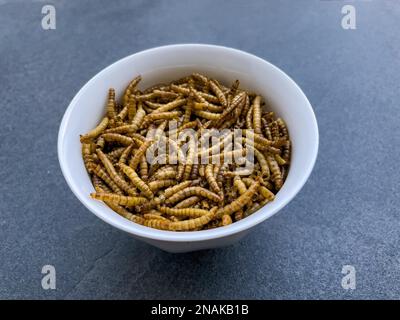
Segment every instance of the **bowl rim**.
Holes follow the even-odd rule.
[[[130,234],[143,238],[162,241],[175,242],[190,242],[210,240],[226,237],[249,229],[274,215],[289,203],[298,193],[302,188],[308,179],[312,171],[316,161],[319,147],[319,131],[316,117],[312,107],[308,99],[302,90],[292,78],[279,68],[271,63],[253,54],[240,50],[224,46],[208,44],[194,43],[186,43],[184,44],[174,44],[155,47],[132,54],[118,60],[98,72],[81,87],[69,104],[64,114],[59,128],[57,148],[58,154],[58,158],[62,173],[69,187],[82,204],[94,214],[107,223]],[[200,47],[208,49],[219,50],[243,55],[249,58],[254,59],[261,63],[268,64],[270,68],[274,69],[289,81],[291,85],[295,86],[306,103],[305,106],[308,110],[311,116],[310,123],[315,133],[315,142],[311,149],[311,160],[303,171],[301,179],[296,181],[291,190],[288,196],[282,199],[279,205],[265,213],[252,215],[242,220],[227,226],[206,230],[181,232],[160,230],[147,227],[140,225],[128,220],[129,224],[123,223],[112,215],[99,212],[99,210],[91,205],[90,201],[96,201],[86,196],[82,195],[75,186],[75,184],[65,162],[64,151],[62,147],[67,128],[74,106],[91,82],[95,80],[112,68],[117,64],[141,55],[145,55],[160,50],[170,50],[182,48],[183,47],[191,47],[195,49]]]

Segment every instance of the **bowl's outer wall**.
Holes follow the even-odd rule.
[[[310,174],[316,158],[318,147],[318,130],[314,113],[307,99],[299,87],[279,69],[259,58],[241,51],[223,47],[203,45],[177,45],[157,48],[135,54],[119,61],[102,71],[89,81],[77,94],[66,111],[60,128],[58,149],[61,168],[70,187],[83,204],[99,217],[114,226],[142,238],[152,238],[151,243],[166,250],[175,251],[175,241],[182,242],[181,248],[188,249],[214,247],[216,242],[226,242],[225,237],[251,227],[271,216],[289,202],[301,188]],[[142,89],[160,82],[167,82],[191,73],[195,71],[200,72],[216,78],[227,85],[236,79],[240,80],[241,86],[261,94],[266,100],[268,110],[273,110],[286,121],[292,143],[292,156],[289,174],[283,187],[277,195],[275,200],[249,217],[227,227],[198,232],[188,232],[174,233],[146,228],[124,219],[100,202],[91,199],[89,195],[94,189],[83,164],[79,135],[88,131],[95,127],[104,114],[107,92],[110,87],[115,88],[118,96],[122,94],[130,80],[139,74],[144,78],[138,87]],[[183,243],[204,240],[213,240],[208,243],[183,245]]]

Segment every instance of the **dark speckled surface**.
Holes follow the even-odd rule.
[[[0,298],[125,298],[141,299],[232,298],[278,299],[283,298],[349,299],[400,298],[400,220],[399,216],[400,198],[398,161],[400,157],[399,117],[400,113],[400,2],[393,0],[352,1],[357,11],[357,30],[343,30],[340,24],[342,1],[237,1],[15,1],[0,0],[0,169]],[[225,45],[244,50],[266,59],[284,70],[300,85],[314,106],[320,129],[320,152],[313,174],[299,195],[279,214],[264,223],[240,243],[224,249],[177,255],[169,254],[134,240],[127,235],[107,225],[86,210],[67,187],[58,164],[56,148],[58,128],[67,105],[82,85],[96,73],[114,61],[132,53],[154,46],[186,42],[198,42]],[[52,2],[57,9],[57,29],[49,32],[41,29],[41,7]],[[47,264],[55,265],[57,275],[57,289],[45,291],[41,286],[41,267]],[[341,288],[342,266],[348,264],[356,267],[356,289],[348,291]]]

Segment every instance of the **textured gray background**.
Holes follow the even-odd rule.
[[[223,298],[292,299],[297,298],[342,299],[400,298],[399,146],[400,56],[400,2],[395,0],[352,1],[357,10],[357,30],[345,31],[340,25],[342,1],[159,1],[0,1],[0,278],[0,298],[149,298]],[[221,44],[248,51],[268,60],[286,71],[302,88],[315,108],[320,130],[320,152],[313,174],[299,195],[280,213],[261,225],[239,244],[224,249],[177,255],[169,254],[134,240],[127,235],[107,225],[86,210],[67,187],[58,164],[56,149],[58,127],[68,103],[83,84],[101,69],[124,56],[154,46],[186,42]],[[57,9],[57,28],[54,32],[41,30],[41,7],[52,2]],[[57,272],[57,290],[44,291],[41,287],[41,267],[46,264],[55,265]],[[342,265],[353,264],[357,271],[357,290],[347,291],[341,288]]]

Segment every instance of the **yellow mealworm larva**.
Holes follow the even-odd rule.
[[[278,140],[280,138],[279,127],[276,121],[272,121],[272,122],[268,124],[270,129],[273,140]]]
[[[199,170],[199,175],[202,177],[206,176],[205,175],[205,165],[200,165]]]
[[[217,112],[223,112],[224,108],[225,107],[215,105],[208,103],[199,102],[195,102],[193,105],[193,109],[196,111],[206,111],[219,113]]]
[[[249,138],[254,140],[255,142],[263,145],[268,146],[273,144],[273,141],[269,140],[265,138],[260,134],[258,134],[254,133],[254,131],[250,129],[243,129],[242,131],[242,135]]]
[[[209,81],[209,84],[211,89],[217,97],[219,101],[222,106],[226,106],[227,104],[226,96],[225,95],[222,91],[221,89],[215,81]]]
[[[100,136],[106,141],[109,142],[115,142],[123,145],[128,146],[133,142],[132,138],[116,133],[105,133]]]
[[[253,120],[252,122],[253,114],[253,106],[251,106],[248,112],[247,112],[245,120],[247,130],[248,129],[253,129]]]
[[[267,139],[271,141],[273,139],[272,136],[267,120],[264,118],[262,118],[261,121],[262,121],[263,133]]]
[[[290,160],[291,147],[291,143],[290,140],[288,140],[284,143],[283,148],[282,158],[287,162],[291,161]]]
[[[136,170],[136,168],[139,164],[141,160],[142,156],[144,156],[147,150],[153,142],[153,140],[146,140],[146,141],[142,143],[138,150],[136,151],[134,155],[131,159],[129,163],[129,166],[134,170]]]
[[[114,211],[123,217],[127,219],[139,223],[136,221],[142,221],[139,219],[144,219],[140,217],[133,214],[126,209],[120,205],[108,201],[104,201],[107,206],[108,206]]]
[[[247,188],[245,184],[240,177],[241,176],[235,176],[233,180],[234,182],[234,186],[238,191],[240,195],[244,194],[247,190]]]
[[[227,214],[229,215],[241,209],[248,203],[252,200],[253,195],[258,191],[260,185],[260,181],[257,180],[248,188],[246,192],[230,203],[222,208],[219,209],[217,213],[217,218],[221,218],[223,215]]]
[[[145,155],[143,155],[140,160],[139,165],[139,172],[140,176],[143,181],[147,181],[148,179],[148,164]]]
[[[154,193],[161,189],[167,188],[176,184],[176,180],[174,179],[165,179],[167,180],[150,181],[148,185],[151,191]]]
[[[98,136],[107,128],[109,120],[108,117],[104,117],[97,127],[85,134],[80,137],[80,141],[83,142],[96,138]]]
[[[196,196],[192,196],[192,197],[187,198],[178,203],[173,207],[176,208],[186,208],[194,206],[197,203],[201,200],[201,198]]]
[[[157,219],[163,221],[164,221],[168,222],[172,220],[170,220],[158,214],[152,213],[147,213],[142,216],[146,219]]]
[[[91,179],[96,192],[106,192],[111,193],[112,191],[97,175],[93,175]]]
[[[127,105],[128,105],[129,100],[135,88],[140,81],[141,80],[141,76],[140,75],[136,77],[128,84],[128,85],[124,93],[123,98],[123,102],[124,106]]]
[[[141,197],[125,196],[109,193],[91,193],[91,197],[94,199],[104,201],[115,203],[124,206],[133,206],[142,204],[149,200],[145,199],[147,198]]]
[[[145,110],[143,108],[141,103],[139,103],[138,106],[137,111],[131,122],[131,124],[133,128],[131,131],[132,132],[136,132],[141,126],[146,114]]]
[[[90,143],[83,143],[82,146],[82,156],[86,169],[90,172],[89,167],[90,169],[90,164],[93,163],[93,155],[91,145]]]
[[[186,159],[185,167],[183,175],[183,180],[188,180],[190,176],[193,165],[195,159],[195,155],[196,149],[195,151],[196,146],[196,142],[195,139],[191,138],[190,138],[189,142],[187,158]]]
[[[286,165],[286,161],[278,154],[274,154],[275,159],[279,165]]]
[[[192,78],[200,82],[201,83],[203,84],[201,85],[208,86],[209,84],[209,78],[206,76],[200,73],[196,72],[195,72],[193,73],[192,74]]]
[[[107,117],[110,119],[115,119],[117,114],[115,109],[116,107],[115,95],[115,91],[112,87],[111,89],[110,87],[108,95],[107,107],[106,109],[107,113]]]
[[[123,190],[129,194],[133,195],[137,195],[135,189],[130,186],[124,179],[120,177],[110,160],[107,157],[100,149],[96,150],[98,156],[100,160],[103,164],[107,172],[112,180]]]
[[[242,111],[240,115],[241,116],[246,116],[251,106],[250,101],[249,95],[247,94],[246,93],[245,100]]]
[[[221,224],[222,226],[226,226],[232,224],[232,217],[231,219],[230,215],[226,214],[222,216],[221,220]]]
[[[141,125],[141,128],[144,128],[148,126],[152,121],[161,120],[169,120],[177,118],[181,115],[181,112],[179,111],[171,111],[169,112],[163,112],[155,113],[151,113],[145,116],[143,121]]]
[[[132,95],[129,97],[128,104],[128,119],[130,123],[131,123],[137,111],[137,104],[136,99],[134,95]]]
[[[179,209],[175,208],[171,208],[163,206],[158,208],[159,211],[167,215],[171,215],[179,217],[180,216],[184,216],[192,218],[195,218],[203,216],[209,213],[209,211],[207,210],[202,209],[186,208]]]
[[[151,176],[149,180],[151,181],[160,180],[172,179],[176,178],[177,174],[176,169],[173,167],[164,167],[159,170],[152,176]]]
[[[182,200],[188,197],[195,195],[203,197],[215,202],[219,202],[221,200],[219,196],[216,194],[202,187],[194,186],[193,187],[189,187],[178,192],[171,196],[170,198],[166,199],[166,203],[169,204],[173,204]]]
[[[122,170],[131,181],[133,185],[137,187],[143,194],[146,197],[151,199],[155,196],[147,184],[142,180],[140,178],[136,172],[130,167],[122,163],[119,163],[119,165]]]
[[[192,181],[188,180],[168,188],[164,191],[164,196],[167,198],[171,197],[171,196],[180,191],[189,187],[190,186],[194,186],[195,183],[199,181]]]
[[[222,191],[221,190],[219,186],[214,175],[213,169],[213,165],[211,164],[207,164],[205,168],[205,177],[210,186],[212,190],[218,194]]]
[[[219,127],[223,124],[226,119],[226,117],[231,116],[233,111],[241,104],[245,102],[245,100],[246,94],[243,92],[239,93],[232,99],[232,100],[231,104],[226,108],[225,109],[218,120],[213,123],[213,124],[215,127]]]
[[[133,148],[136,145],[133,143],[127,147],[123,152],[120,157],[118,162],[121,163],[125,164],[128,158],[131,153]]]
[[[205,111],[197,110],[193,110],[193,113],[198,116],[205,119],[212,120],[216,120],[220,119],[221,115],[221,113],[217,113]]]
[[[281,135],[284,139],[288,139],[289,136],[287,127],[285,122],[280,118],[276,119],[276,121],[279,128]]]
[[[274,157],[271,155],[267,155],[266,159],[267,159],[268,164],[272,175],[271,178],[274,183],[277,190],[279,190],[281,187],[283,183],[283,182],[280,169],[278,164]]]
[[[262,133],[261,128],[261,96],[256,96],[253,101],[253,128],[255,133],[260,134]]]
[[[160,229],[172,231],[188,231],[203,226],[209,222],[214,218],[217,207],[214,207],[211,211],[207,213],[207,214],[197,218],[181,221],[173,222],[169,222],[153,219],[155,220],[148,220],[144,221],[144,225],[155,228]]]
[[[264,186],[260,186],[260,190],[259,188],[260,193],[264,198],[269,200],[270,201],[274,200],[275,196],[269,189]]]
[[[153,113],[160,113],[169,111],[179,107],[186,103],[186,99],[179,98],[175,100],[164,105],[161,105],[160,107],[153,111]]]
[[[91,165],[90,172],[92,172],[100,178],[111,188],[114,193],[121,195],[123,195],[123,192],[119,187],[110,177],[107,173],[101,166],[102,165],[96,165],[92,163]]]
[[[247,148],[251,149],[253,151],[256,158],[259,164],[260,164],[262,175],[268,179],[270,175],[270,170],[266,159],[263,153],[261,152],[257,149],[250,145],[247,145]]]

